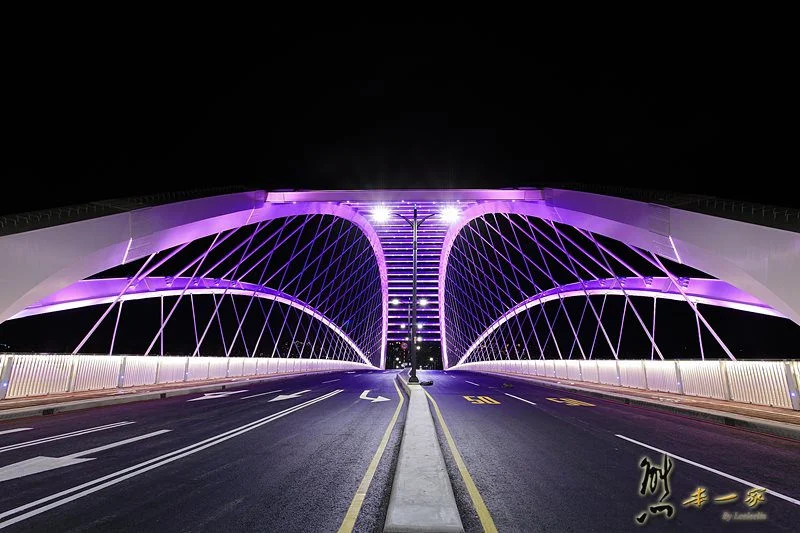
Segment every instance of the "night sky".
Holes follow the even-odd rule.
[[[80,25],[57,22],[50,27],[37,18],[8,29],[2,67],[3,104],[0,170],[5,193],[0,196],[0,215],[106,199],[228,185],[268,189],[309,189],[555,186],[566,181],[693,193],[800,208],[794,189],[797,161],[788,162],[795,124],[789,115],[792,69],[782,31],[765,31],[755,20],[733,24],[721,17],[695,23],[695,14],[686,14],[685,20],[655,28],[651,19],[614,28],[599,23],[590,31],[568,23],[561,30],[545,17],[491,26],[464,22],[392,24],[355,20],[322,24],[270,22],[244,28],[196,24],[188,19],[175,23],[96,24],[91,16]],[[797,327],[779,320],[751,338],[748,355],[764,357],[764,342],[770,341],[769,356],[795,353]]]
[[[782,164],[789,145],[782,128],[789,75],[778,40],[722,23],[622,29],[567,30],[545,35],[549,22],[540,21],[484,26],[466,22],[395,24],[353,21],[326,25],[265,23],[258,31],[202,25],[110,25],[100,32],[95,25],[25,28],[4,54],[3,145],[0,170],[7,192],[12,184],[16,193],[3,195],[0,214],[110,198],[231,184],[270,189],[525,186],[569,181],[637,186],[796,206],[800,203],[785,191],[794,173]]]

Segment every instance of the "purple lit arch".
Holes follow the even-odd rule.
[[[710,291],[696,295],[701,303],[783,316],[800,325],[800,290],[794,280],[800,260],[800,236],[795,233],[643,202],[581,192],[554,189],[530,190],[525,198],[486,201],[473,205],[462,212],[458,222],[450,227],[442,245],[439,275],[439,313],[444,319],[440,322],[444,368],[466,360],[487,331],[494,331],[512,315],[530,308],[530,298],[498,310],[493,321],[481,326],[473,315],[475,336],[464,345],[456,360],[451,361],[448,317],[456,306],[448,310],[446,283],[451,274],[450,263],[454,243],[472,221],[498,215],[528,217],[572,227],[584,235],[597,235],[613,239],[647,254],[646,260],[664,271],[659,257],[689,266],[723,280],[707,287]],[[577,288],[584,297],[591,292],[585,281],[576,285],[563,285],[549,290],[548,294],[559,299],[576,295]],[[471,252],[475,258],[481,254],[479,237]],[[692,303],[692,298],[682,293],[679,297]],[[485,291],[492,290],[492,284],[481,287]],[[542,298],[546,291],[537,291]]]
[[[263,222],[297,216],[328,215],[350,222],[364,235],[373,251],[380,278],[381,322],[381,341],[380,366],[385,365],[388,295],[386,263],[379,238],[366,218],[348,205],[329,202],[266,202],[263,190],[193,200],[143,209],[39,230],[0,237],[0,255],[4,260],[5,275],[0,281],[0,322],[16,316],[52,295],[99,272],[222,232]]]

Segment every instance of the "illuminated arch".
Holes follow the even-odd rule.
[[[300,215],[329,215],[346,220],[357,226],[370,243],[379,269],[382,307],[382,336],[380,362],[385,365],[388,318],[388,276],[383,250],[376,232],[363,216],[347,205],[329,202],[266,202],[263,190],[199,199],[140,209],[128,212],[0,237],[0,256],[4,257],[4,275],[0,281],[0,322],[7,320],[40,300],[94,274],[176,246],[227,230],[259,222]]]
[[[702,271],[724,281],[796,323],[800,325],[800,285],[796,284],[797,266],[800,262],[800,235],[788,231],[637,201],[582,192],[543,188],[541,199],[509,200],[488,201],[471,206],[462,212],[458,221],[450,227],[444,239],[439,266],[439,303],[443,361],[447,369],[448,363],[444,292],[451,249],[461,230],[473,220],[487,214],[513,214],[534,217],[571,226],[617,240]]]

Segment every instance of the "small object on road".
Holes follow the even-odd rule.
[[[429,380],[425,381],[420,381],[420,385],[425,386],[429,386],[433,385],[433,381],[432,380]]]
[[[513,386],[512,384],[508,383],[503,383],[502,386],[504,388],[512,388]]]

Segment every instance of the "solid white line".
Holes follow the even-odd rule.
[[[0,435],[13,433],[23,431],[31,430],[34,428],[14,428],[16,429],[6,430],[0,431]]]
[[[469,383],[476,386],[481,386],[478,384],[470,381],[466,381],[465,379],[466,383]]]
[[[282,411],[185,447],[113,473],[77,486],[23,505],[0,514],[0,518],[4,518],[35,506],[75,492],[87,487],[91,487],[83,491],[15,517],[0,523],[0,529],[60,506],[120,482],[200,451],[257,428],[270,422],[341,393],[343,389],[339,389],[332,392],[286,409]]]
[[[341,379],[333,379],[335,380],[331,380],[322,382],[324,384],[326,384],[338,381]]]
[[[21,443],[9,445],[0,448],[0,453],[21,448],[58,440],[64,439],[113,428],[120,427],[126,425],[132,424],[135,422],[128,421],[117,423],[80,430],[64,434],[48,437],[38,439]]]
[[[537,404],[533,402],[508,393],[505,393],[505,395],[516,399],[534,406],[537,405]]]
[[[721,476],[738,482],[750,487],[761,488],[765,488],[763,485],[757,484],[712,468],[649,445],[643,443],[619,434],[615,434],[617,437],[646,448],[653,450],[702,469],[715,473]],[[782,494],[766,488],[766,492],[772,495],[794,504],[800,506],[800,500]]]
[[[145,439],[166,433],[172,431],[166,429],[164,430],[160,430],[146,434],[105,445],[65,456],[71,458],[76,458],[94,454],[102,451]]]
[[[261,393],[244,397],[240,398],[241,399],[245,399],[262,396],[264,395],[276,393],[281,392],[280,388],[279,390],[269,391],[270,392]]]

